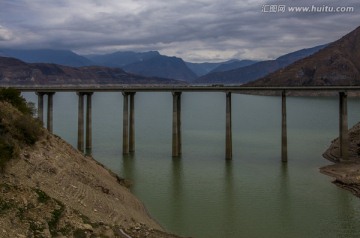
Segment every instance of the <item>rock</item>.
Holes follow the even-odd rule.
[[[83,228],[86,230],[93,231],[93,227],[89,224],[83,224]]]
[[[106,237],[114,237],[115,236],[114,232],[110,229],[106,229],[108,230],[104,231],[102,235]]]

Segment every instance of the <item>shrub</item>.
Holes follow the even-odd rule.
[[[28,145],[33,145],[41,137],[42,133],[41,123],[38,121],[32,118],[28,115],[22,115],[14,121],[15,129],[16,127],[17,131],[18,140],[24,142]]]
[[[29,106],[25,99],[21,96],[21,92],[15,89],[11,88],[4,88],[0,89],[0,101],[5,101],[10,103],[11,104],[21,112],[25,114],[28,114],[33,115],[34,113],[34,109],[33,105],[31,105]]]
[[[7,162],[14,157],[15,153],[16,149],[15,151],[14,145],[13,145],[5,140],[6,139],[0,138],[0,172],[4,172],[3,171],[5,167]]]
[[[33,145],[39,140],[43,133],[42,125],[40,121],[33,118],[34,112],[34,108],[33,104],[28,104],[25,99],[21,96],[20,92],[14,89],[6,88],[8,89],[0,89],[0,173],[3,172],[8,161],[18,156],[20,148],[27,145]],[[8,103],[1,103],[3,101]],[[9,103],[13,106],[12,108]]]

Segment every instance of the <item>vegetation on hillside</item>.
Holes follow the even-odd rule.
[[[32,145],[40,138],[43,133],[42,125],[41,122],[33,118],[35,112],[33,104],[28,104],[25,99],[21,96],[20,92],[14,89],[8,88],[0,89],[0,172],[3,172],[8,161],[17,157],[21,147]]]

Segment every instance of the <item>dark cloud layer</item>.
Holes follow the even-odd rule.
[[[225,0],[221,1],[213,0],[179,0],[175,1],[155,0],[1,0],[0,4],[0,47],[27,48],[47,48],[70,49],[80,53],[102,53],[120,50],[133,50],[137,51],[158,50],[164,54],[175,55],[190,61],[209,61],[224,60],[232,58],[265,59],[273,58],[291,51],[334,41],[357,27],[360,22],[360,2],[356,0],[306,0],[302,1],[284,0]],[[290,12],[289,7],[324,7],[328,6],[341,7],[353,7],[353,12],[334,13],[326,12]],[[286,6],[285,12],[269,12],[270,6]]]

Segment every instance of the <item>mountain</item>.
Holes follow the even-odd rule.
[[[0,49],[0,56],[5,57],[9,57],[16,58],[25,62],[30,63],[50,63],[63,65],[67,66],[78,67],[85,66],[94,65],[94,63],[88,59],[82,56],[78,55],[71,51],[65,50],[58,50],[46,49],[32,50],[10,49]]]
[[[231,70],[248,66],[256,63],[260,61],[246,60],[230,60],[232,61],[225,62],[220,65],[211,71],[211,73],[216,72],[222,72]]]
[[[209,62],[201,63],[196,63],[186,62],[187,67],[191,70],[199,77],[207,74],[217,67],[224,63],[207,63]]]
[[[29,64],[14,58],[0,57],[0,85],[10,85],[19,84],[23,85],[40,84],[152,84],[177,84],[182,82],[174,80],[152,77],[147,77],[130,74],[118,68],[111,68],[98,66],[74,67],[53,64],[35,63]]]
[[[208,74],[195,80],[195,83],[208,84],[216,83],[227,84],[241,84],[256,80],[263,77],[296,61],[300,59],[315,53],[327,45],[322,45],[311,48],[299,50],[285,55],[278,58],[274,60],[261,61],[244,67],[223,72],[216,72]]]
[[[188,68],[185,62],[181,58],[164,56],[163,55],[159,55],[149,59],[124,66],[123,69],[128,72],[150,77],[159,77],[164,78],[175,79],[185,81],[191,81],[197,78],[196,74]]]
[[[125,51],[123,52],[120,51],[109,54],[97,55],[95,54],[91,55],[87,55],[83,56],[85,57],[92,61],[97,65],[111,67],[117,67],[122,68],[123,66],[137,62],[140,62],[160,55],[158,51],[140,52]]]
[[[297,86],[320,85],[360,85],[360,27],[359,27],[337,41],[334,42],[318,52],[310,56],[296,62],[283,69],[277,71],[263,78],[248,85],[255,86]]]

